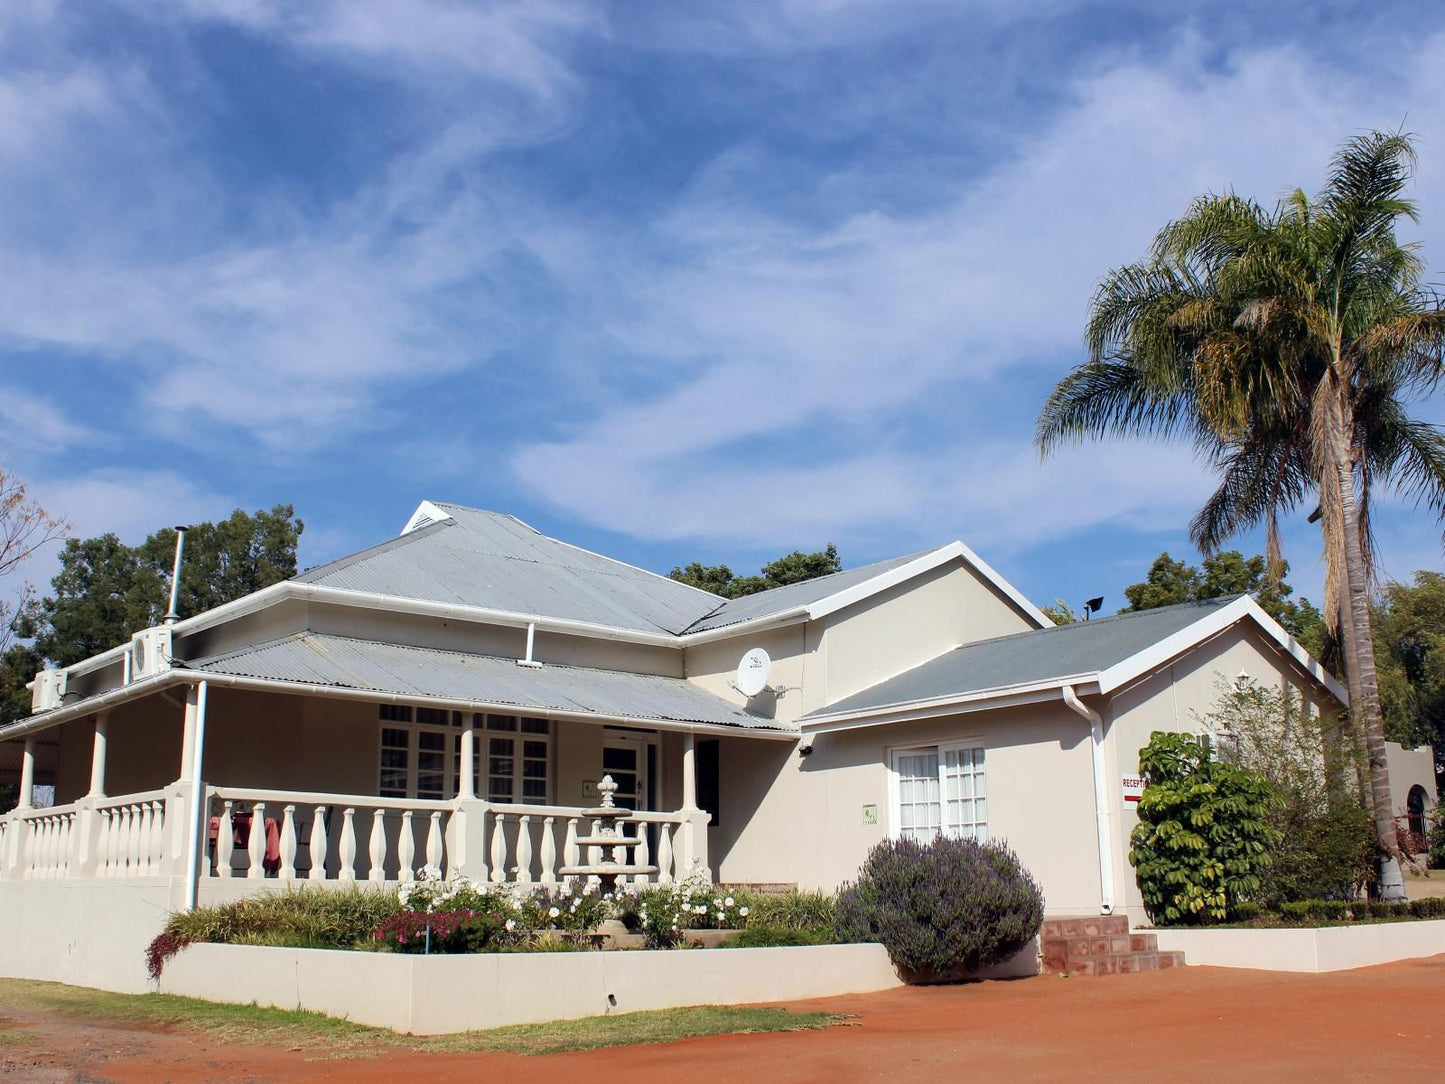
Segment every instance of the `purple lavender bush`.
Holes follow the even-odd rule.
[[[933,981],[1000,962],[1018,952],[1038,933],[1043,919],[1043,896],[1038,884],[1005,844],[939,836],[926,844],[907,839],[885,840],[874,847],[863,864],[857,880],[842,887],[837,904],[837,940],[844,942],[878,942],[884,945],[896,967],[914,981]]]

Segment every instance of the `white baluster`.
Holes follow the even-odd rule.
[[[140,833],[139,812],[135,805],[126,805],[123,812],[123,839],[122,876],[133,877],[137,875],[137,860]]]
[[[374,811],[369,842],[369,860],[368,881],[380,883],[385,880],[386,837],[385,812],[384,808],[378,808]]]
[[[152,875],[158,875],[161,871],[164,852],[166,819],[165,814],[165,803],[161,800],[153,800],[152,805],[152,822],[153,826],[151,850],[148,861],[148,869]],[[203,847],[205,842],[204,835],[202,841]]]
[[[532,843],[530,831],[530,816],[525,814],[520,817],[517,841],[517,883],[530,884],[533,880],[531,865],[532,853]]]
[[[430,814],[426,851],[427,865],[444,873],[444,848],[442,827],[441,823],[442,817],[441,811],[435,810]]]
[[[153,830],[154,832],[152,810],[149,802],[141,802],[138,809],[139,827],[136,868],[135,866],[134,876],[148,876]]]
[[[663,885],[672,884],[673,878],[672,824],[663,822],[659,827],[658,883]]]
[[[496,883],[504,883],[506,879],[506,863],[505,814],[496,813],[494,817],[490,854],[491,858],[491,880]]]
[[[649,866],[650,846],[647,825],[640,822],[636,826],[636,835],[640,843],[634,850],[633,863],[639,866]],[[646,885],[649,881],[649,875],[645,873],[639,873],[634,876],[634,883],[638,885]]]
[[[247,849],[248,861],[247,879],[263,879],[265,870],[263,865],[266,847],[266,838],[264,814],[265,810],[265,803],[257,801],[252,804],[251,826]]]
[[[414,862],[415,854],[413,811],[408,809],[403,811],[401,819],[401,826],[398,839],[398,879],[402,881],[412,881],[415,876]]]
[[[354,824],[354,808],[344,808],[339,845],[339,858],[340,866],[338,874],[340,880],[350,882],[356,880],[355,862],[356,852],[356,844]]]
[[[97,851],[98,861],[97,874],[101,877],[108,877],[112,875],[110,856],[110,848],[112,836],[112,811],[108,809],[99,810],[99,826],[97,840]]]
[[[234,804],[232,800],[224,800],[218,823],[216,851],[217,875],[223,879],[233,878],[232,859],[234,844],[234,827],[233,814]]]
[[[564,838],[563,855],[563,865],[574,867],[580,864],[580,853],[577,841],[578,831],[578,818],[570,817],[567,821]]]
[[[557,883],[556,865],[556,848],[554,832],[554,818],[547,817],[543,820],[541,843],[541,875],[540,880],[543,885],[553,885]]]
[[[325,866],[328,843],[326,824],[327,806],[316,806],[313,810],[313,816],[309,839],[310,867],[308,876],[310,880],[325,880]]]
[[[278,876],[287,880],[295,880],[295,858],[297,847],[295,828],[295,804],[284,805],[282,824],[280,830],[280,857],[281,865]]]

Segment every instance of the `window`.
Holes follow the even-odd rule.
[[[925,842],[940,834],[980,840],[988,840],[985,750],[975,744],[950,744],[895,751],[892,760],[896,830],[899,836]]]
[[[450,799],[460,792],[461,728],[466,720],[464,713],[440,709],[379,705],[380,731],[378,794],[387,798]],[[496,715],[478,716],[475,738],[474,790],[477,795],[498,802],[545,803],[549,800],[553,738],[549,720]]]

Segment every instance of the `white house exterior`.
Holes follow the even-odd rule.
[[[302,880],[391,882],[424,864],[482,879],[551,883],[575,857],[578,818],[605,772],[644,825],[643,859],[664,880],[700,863],[719,881],[833,888],[854,875],[869,847],[889,835],[951,831],[1007,840],[1043,884],[1049,914],[1143,913],[1126,854],[1134,819],[1127,784],[1151,730],[1196,728],[1223,677],[1290,686],[1319,711],[1338,711],[1346,694],[1254,601],[1243,597],[1058,627],[961,542],[731,601],[556,541],[505,515],[425,501],[399,537],[36,680],[36,714],[0,732],[0,765],[19,763],[23,807],[0,819],[0,947],[12,973],[133,989],[140,984],[139,951],[171,909]],[[760,646],[773,661],[766,689],[748,698],[733,683],[741,655]],[[54,807],[29,808],[34,784],[54,785]],[[101,921],[105,937],[74,934]]]

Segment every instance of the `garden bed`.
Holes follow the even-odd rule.
[[[1445,919],[1406,920],[1379,919],[1332,926],[1288,927],[1206,927],[1194,928],[1162,927],[1141,932],[1156,934],[1161,951],[1184,951],[1189,964],[1293,972],[1326,972],[1374,965],[1400,960],[1445,954]]]
[[[694,951],[649,950],[616,952],[510,953],[424,955],[196,943],[174,957],[166,966],[158,987],[162,992],[222,1002],[316,1011],[361,1023],[414,1034],[439,1034],[616,1013],[706,1004],[729,1005],[804,999],[883,990],[902,985],[885,949],[874,944]]]

